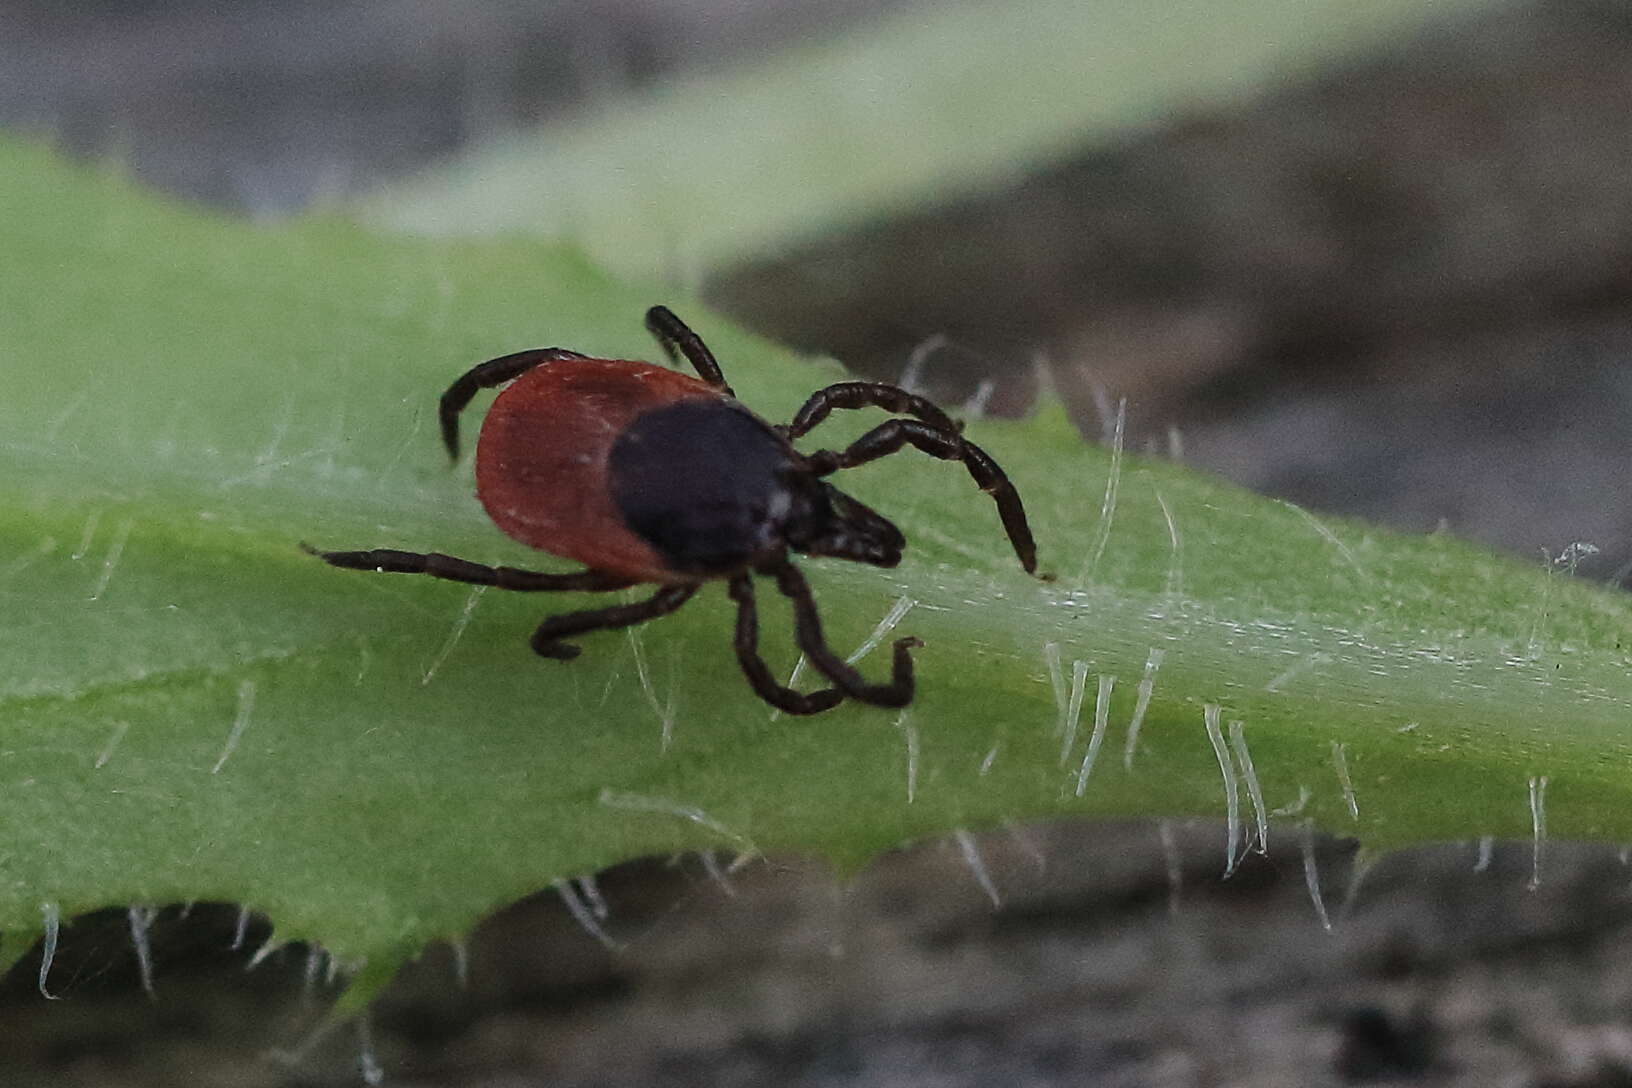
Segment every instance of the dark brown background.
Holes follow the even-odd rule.
[[[1582,572],[1619,582],[1632,567],[1632,501],[1622,483],[1632,446],[1632,13],[1611,0],[1561,0],[1493,8],[1217,111],[1200,110],[1029,170],[1004,189],[936,205],[719,273],[706,289],[714,304],[767,333],[888,378],[930,337],[945,338],[923,371],[934,394],[959,402],[990,378],[996,412],[1025,411],[1043,374],[1064,395],[1086,437],[1099,439],[1118,398],[1128,397],[1130,441],[1312,507],[1425,531],[1440,526],[1541,561],[1579,540],[1598,546]],[[371,1049],[396,1085],[1315,1085],[1355,1083],[1558,1086],[1632,1085],[1631,873],[1614,849],[1549,844],[1534,892],[1530,844],[1499,844],[1481,871],[1476,843],[1369,860],[1328,839],[1309,846],[1335,931],[1318,925],[1297,830],[1277,828],[1271,853],[1221,882],[1222,832],[1210,827],[1137,825],[1024,828],[970,840],[998,895],[992,902],[955,839],[889,857],[843,888],[802,859],[757,861],[719,882],[698,858],[635,863],[601,876],[614,951],[578,927],[551,893],[493,918],[470,942],[463,987],[449,949],[428,952],[374,1009]],[[84,156],[118,156],[150,184],[265,219],[374,183],[516,126],[547,123],[670,74],[864,22],[879,7],[856,0],[625,0],[552,7],[483,0],[456,8],[406,0],[250,4],[179,0],[71,5],[15,0],[0,8],[0,121]],[[265,924],[233,950],[234,908],[167,908],[153,923],[156,993],[143,996],[123,911],[80,920],[68,929],[45,1002],[34,988],[37,953],[10,974],[0,995],[0,1084],[329,1086],[358,1079],[357,1029],[345,1025],[292,1057],[326,1007],[320,955],[286,948],[243,970]],[[528,78],[544,57],[558,78]]]

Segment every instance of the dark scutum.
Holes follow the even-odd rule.
[[[615,441],[609,458],[609,485],[614,502],[631,530],[653,545],[676,572],[710,575],[732,573],[777,550],[789,513],[808,511],[809,496],[796,497],[792,481],[801,475],[798,462],[784,442],[766,425],[728,401],[698,398],[655,409],[636,418]]]

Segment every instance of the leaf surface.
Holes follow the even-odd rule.
[[[429,940],[461,933],[492,908],[566,877],[644,854],[695,848],[819,852],[846,869],[897,843],[958,828],[1060,816],[1225,815],[1220,748],[1230,757],[1242,835],[1257,825],[1254,801],[1382,847],[1475,835],[1530,835],[1534,778],[1551,835],[1628,839],[1628,608],[1623,596],[1488,555],[1448,537],[1407,538],[1318,517],[1172,466],[1083,446],[1055,408],[1024,424],[970,424],[1023,491],[1052,583],[1019,571],[990,504],[959,468],[908,452],[846,475],[857,496],[896,518],[911,541],[908,561],[892,572],[821,560],[805,563],[836,647],[860,647],[894,605],[908,606],[894,633],[919,635],[920,697],[905,715],[850,705],[808,721],[775,716],[746,688],[730,649],[731,610],[716,589],[661,623],[588,637],[570,665],[535,659],[525,640],[540,616],[589,601],[483,591],[430,579],[333,570],[297,547],[437,549],[481,561],[563,568],[497,534],[474,501],[468,466],[448,468],[435,434],[435,397],[475,360],[550,343],[611,357],[654,357],[639,318],[654,292],[608,280],[572,252],[527,244],[402,241],[323,219],[260,229],[175,206],[26,146],[0,144],[0,372],[0,603],[0,921],[11,955],[47,912],[195,899],[242,901],[272,917],[281,938],[315,940],[379,978]],[[792,358],[668,298],[710,341],[742,399],[775,421],[838,371]],[[781,671],[794,665],[787,610],[762,590],[765,651]],[[877,417],[857,412],[811,436],[835,445]],[[1219,706],[1214,747],[1206,706]],[[883,653],[860,663],[881,676]]]

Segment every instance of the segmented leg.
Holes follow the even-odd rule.
[[[458,416],[478,391],[505,383],[539,365],[554,361],[587,358],[583,354],[563,348],[543,348],[513,353],[478,364],[455,381],[442,395],[439,405],[439,417],[443,441],[452,459],[457,460],[459,448]]]
[[[767,572],[775,575],[778,588],[794,605],[796,642],[813,666],[847,696],[868,704],[883,707],[903,707],[912,701],[915,687],[910,649],[924,644],[913,636],[896,640],[893,644],[892,678],[889,684],[870,684],[826,644],[816,606],[808,584],[795,566],[785,562]]]
[[[645,315],[646,326],[663,348],[671,363],[679,363],[681,354],[689,361],[703,380],[730,396],[736,396],[726,381],[716,359],[698,335],[665,306],[652,306]]]
[[[626,627],[673,612],[693,596],[699,587],[691,584],[662,586],[652,597],[636,603],[568,613],[547,618],[537,629],[531,639],[532,649],[541,656],[559,660],[572,660],[581,652],[578,646],[560,641],[563,637],[599,630]]]
[[[738,660],[754,691],[765,701],[783,712],[796,715],[808,715],[825,711],[841,702],[844,694],[833,687],[805,694],[780,685],[773,677],[757,650],[758,622],[751,576],[744,574],[732,578],[729,584],[729,595],[738,607],[734,644]]]
[[[352,551],[320,551],[302,543],[302,549],[340,568],[396,573],[421,574],[452,581],[520,591],[602,591],[624,588],[631,584],[629,580],[593,570],[565,573],[544,573],[508,567],[487,566],[440,553],[416,553],[387,549]]]
[[[937,428],[958,435],[962,426],[954,421],[937,405],[925,398],[895,386],[879,382],[849,381],[834,384],[817,391],[809,397],[786,429],[789,439],[799,438],[819,424],[835,409],[857,409],[873,407],[914,416]]]
[[[1036,569],[1036,548],[1018,492],[999,466],[984,450],[956,434],[915,420],[893,419],[865,433],[842,452],[824,450],[808,455],[807,462],[819,476],[857,466],[893,454],[908,444],[939,459],[962,462],[980,488],[991,496],[996,503],[1004,529],[1024,570],[1034,574]]]

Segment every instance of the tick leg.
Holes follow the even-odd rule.
[[[811,395],[786,428],[789,439],[795,439],[807,433],[820,423],[835,409],[856,409],[873,407],[914,416],[935,427],[954,435],[960,433],[961,427],[933,402],[895,386],[877,382],[849,381],[828,386]]]
[[[698,587],[690,584],[662,586],[652,597],[636,603],[562,614],[548,618],[537,629],[531,639],[532,649],[541,656],[561,660],[571,660],[581,652],[579,647],[560,641],[563,637],[598,630],[625,627],[667,614],[677,609],[694,595]]]
[[[757,651],[758,623],[753,585],[749,575],[743,574],[732,578],[729,585],[729,595],[738,608],[734,645],[741,666],[756,694],[777,709],[793,715],[815,714],[837,705],[843,699],[843,693],[833,687],[805,694],[778,684]]]
[[[794,605],[796,642],[815,668],[847,696],[868,704],[883,707],[903,707],[912,701],[915,688],[910,649],[922,645],[921,640],[910,636],[893,642],[892,678],[889,684],[870,684],[826,644],[816,606],[807,582],[797,568],[789,562],[768,571],[776,577],[778,588]]]
[[[628,580],[593,570],[567,573],[543,573],[508,567],[490,567],[439,553],[414,553],[389,549],[323,552],[302,543],[302,549],[340,568],[396,573],[423,574],[446,580],[521,591],[600,591],[624,588],[633,583]]]
[[[665,306],[652,306],[645,315],[646,326],[663,348],[671,363],[678,363],[682,354],[705,381],[731,397],[736,395],[726,382],[715,358],[699,336]]]
[[[539,365],[554,361],[587,358],[583,354],[563,348],[545,348],[528,350],[499,357],[477,365],[456,380],[442,395],[439,405],[439,415],[442,437],[451,459],[457,460],[459,447],[458,416],[479,390],[500,385]]]
[[[979,487],[994,498],[1005,531],[1025,571],[1036,573],[1036,548],[1018,492],[999,466],[984,450],[955,433],[916,420],[892,419],[865,433],[842,452],[825,450],[812,453],[807,459],[810,468],[819,476],[860,465],[890,455],[909,445],[943,460],[962,461]]]

